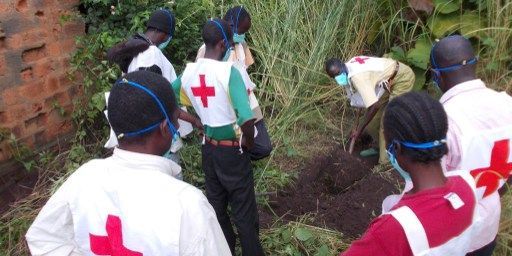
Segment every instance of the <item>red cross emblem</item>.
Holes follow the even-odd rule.
[[[191,88],[193,96],[199,97],[202,99],[201,100],[203,107],[207,108],[208,106],[208,97],[212,97],[215,96],[215,87],[208,87],[206,84],[205,79],[205,75],[199,75],[200,79],[200,86],[198,87],[193,87]]]
[[[106,225],[107,236],[100,236],[89,234],[91,251],[97,255],[125,256],[143,256],[143,254],[139,252],[133,251],[127,248],[123,245],[122,228],[121,221],[118,216],[108,215]]]
[[[365,60],[370,59],[367,57],[361,57],[363,58],[359,57],[355,57],[353,61],[350,62],[352,63],[356,63],[356,62],[360,64],[365,64]]]
[[[508,179],[508,178],[512,172],[512,162],[507,162],[510,150],[509,145],[509,140],[508,139],[495,142],[492,150],[490,166],[488,167],[476,169],[471,171],[471,175],[475,178],[477,187],[485,187],[486,189],[484,194],[484,198],[499,189],[499,184],[501,179]]]

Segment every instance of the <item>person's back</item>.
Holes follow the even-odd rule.
[[[445,138],[448,125],[446,115],[441,105],[426,94],[414,93],[407,93],[392,100],[386,110],[383,123],[390,162],[404,179],[406,183],[411,183],[413,187],[399,195],[393,195],[385,199],[383,205],[383,214],[371,223],[369,228],[362,238],[353,243],[343,256],[358,255],[440,255],[464,255],[469,252],[475,220],[476,193],[474,179],[465,171],[453,172],[446,176],[443,173],[440,159],[447,151]]]
[[[164,78],[151,72],[138,71],[128,74],[114,85],[109,100],[109,119],[115,132],[119,139],[119,146],[109,158],[92,160],[82,166],[70,176],[45,205],[28,231],[26,237],[32,255],[68,255],[72,253],[91,255],[230,255],[230,251],[216,217],[214,210],[200,190],[171,176],[180,171],[180,167],[163,156],[168,152],[176,133],[176,104],[172,90]]]
[[[431,54],[432,76],[434,81],[444,93],[440,100],[446,110],[449,120],[449,129],[447,137],[449,152],[444,160],[445,170],[450,171],[460,169],[467,170],[475,179],[479,198],[478,211],[478,222],[475,226],[471,255],[485,256],[492,255],[496,242],[496,237],[499,227],[501,208],[500,198],[498,190],[508,179],[512,170],[512,157],[509,153],[512,139],[512,98],[505,93],[499,93],[486,87],[484,83],[476,75],[476,67],[477,59],[470,41],[460,35],[453,35],[442,39],[432,47]]]

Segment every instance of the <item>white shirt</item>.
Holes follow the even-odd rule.
[[[162,157],[126,151],[116,148],[112,157],[93,160],[85,164],[69,177],[45,205],[25,235],[32,255],[105,255],[117,244],[123,248],[146,255],[231,255],[228,246],[216,217],[214,210],[200,190],[171,176],[179,167],[174,163]],[[116,244],[115,237],[122,239]],[[106,248],[100,248],[106,244]]]
[[[512,124],[512,98],[504,92],[498,92],[486,87],[483,81],[476,79],[456,85],[449,90],[441,97],[440,101],[445,109],[448,117],[448,128],[447,139],[448,153],[443,159],[443,164],[447,171],[457,170],[462,167],[467,168],[468,163],[462,161],[467,153],[463,147],[473,136],[478,135],[492,136],[492,131],[501,127],[505,128]],[[501,210],[500,197],[497,191],[480,200],[477,207],[478,211],[479,219],[474,231],[475,237],[472,246],[472,251],[480,248],[491,242],[495,238],[499,228],[500,214]],[[473,166],[467,170],[488,166],[485,160],[490,158],[491,152],[490,151],[485,154],[478,154],[478,160],[482,162],[482,166]],[[483,144],[481,148],[485,148]]]
[[[128,68],[128,73],[133,72],[138,70],[142,67],[150,67],[154,65],[158,66],[162,72],[162,76],[166,78],[171,84],[173,82],[178,78],[172,65],[162,52],[157,46],[151,45],[148,49],[143,52],[139,53],[136,57],[133,58]]]

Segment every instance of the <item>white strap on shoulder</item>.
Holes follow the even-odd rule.
[[[430,249],[426,233],[423,226],[415,214],[408,206],[403,206],[394,210],[389,213],[400,223],[405,233],[410,247],[412,251],[413,255],[417,256],[422,255],[427,255]]]

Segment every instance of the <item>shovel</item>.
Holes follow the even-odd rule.
[[[359,124],[360,116],[361,118],[362,109],[358,109],[356,116],[356,121],[355,121],[351,130],[351,134],[358,128]],[[355,144],[357,139],[355,136],[353,139],[352,137],[349,146],[349,151],[348,149],[349,154],[352,154],[354,149]]]

